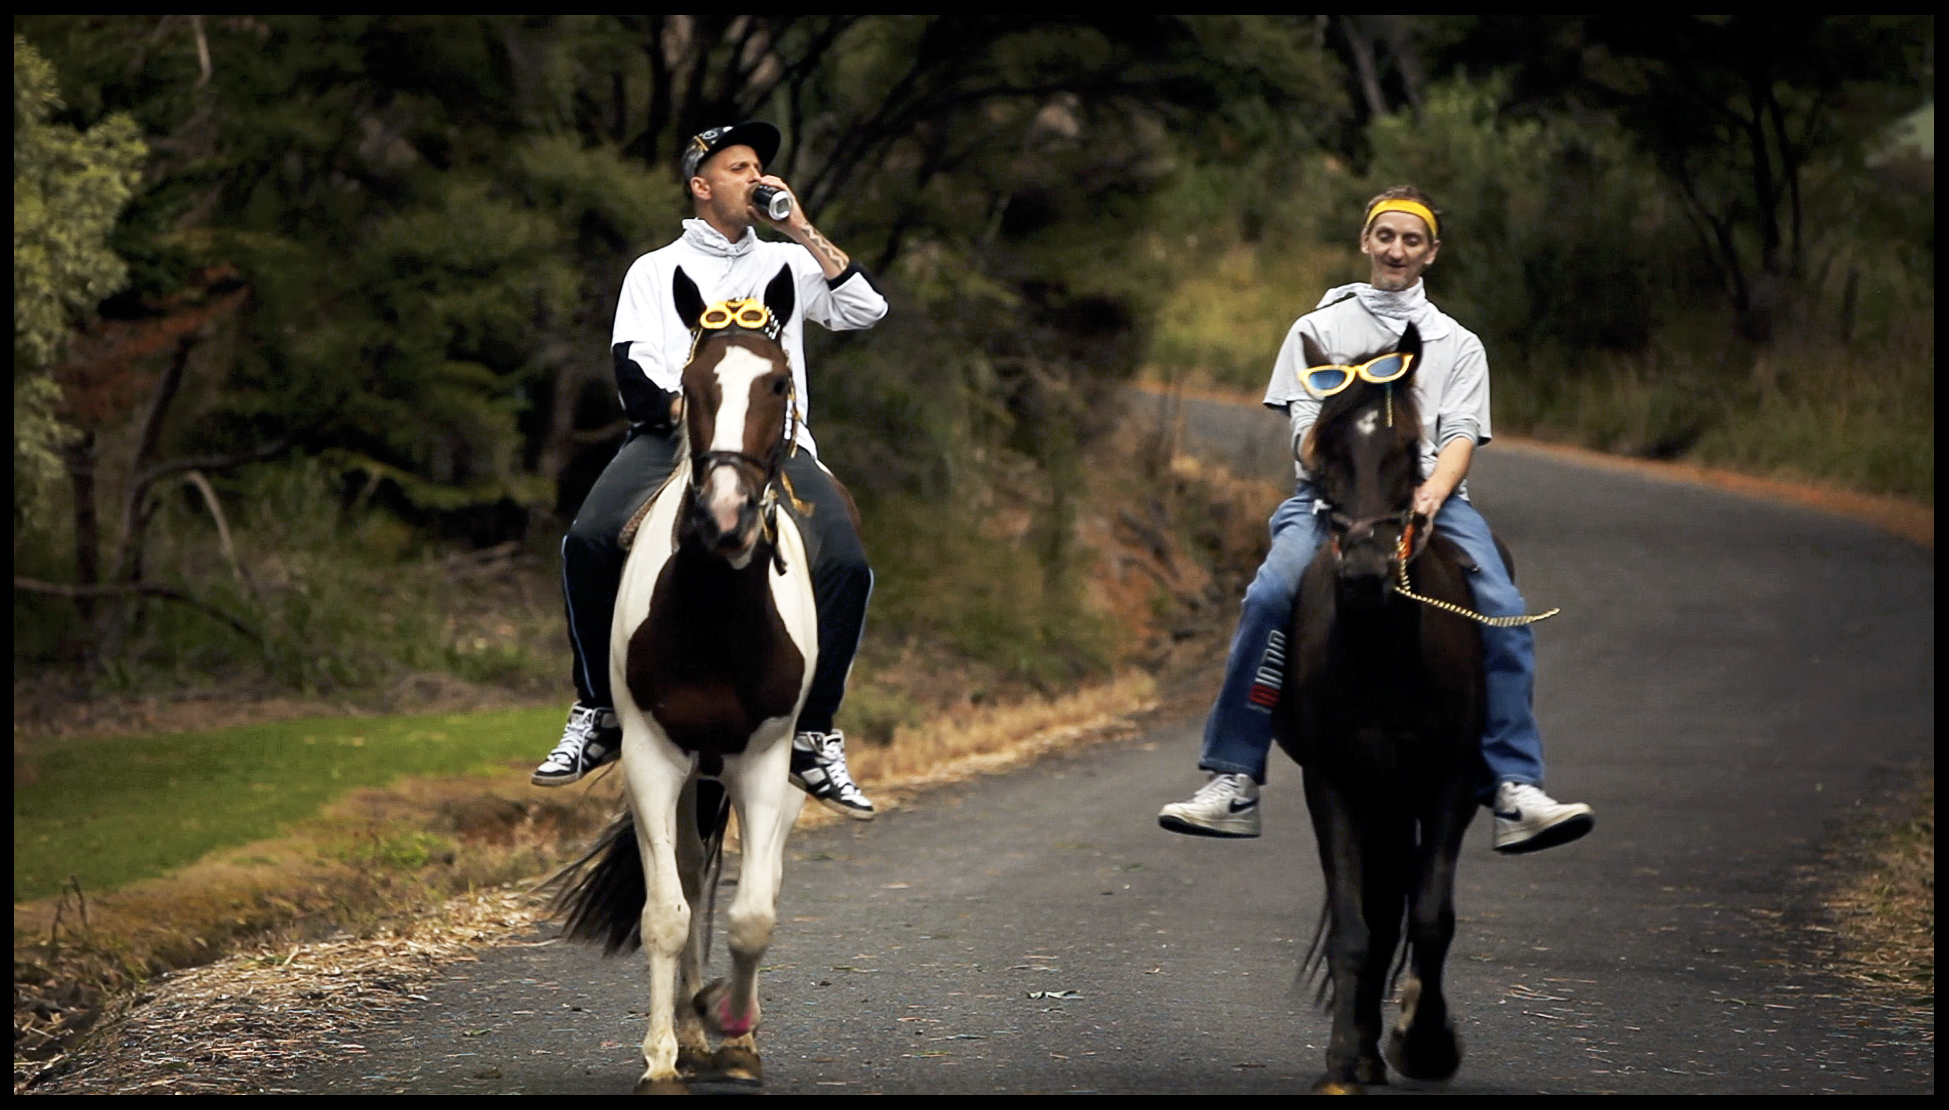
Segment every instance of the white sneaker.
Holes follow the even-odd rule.
[[[612,709],[586,706],[578,701],[573,705],[560,743],[531,775],[531,783],[540,786],[557,786],[573,783],[620,756],[621,734],[619,719]]]
[[[873,803],[853,781],[846,763],[843,734],[836,730],[829,733],[812,731],[795,733],[790,764],[790,781],[829,809],[855,820],[871,820],[877,815]]]
[[[1494,850],[1500,853],[1517,854],[1538,851],[1573,841],[1587,834],[1594,826],[1593,810],[1588,804],[1560,804],[1534,785],[1505,781],[1498,788],[1492,808],[1495,820]]]
[[[1255,838],[1261,836],[1261,823],[1258,785],[1249,774],[1216,773],[1188,801],[1169,804],[1160,809],[1158,820],[1161,827],[1171,831],[1192,835],[1232,838]]]

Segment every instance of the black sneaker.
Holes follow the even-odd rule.
[[[876,814],[873,804],[852,780],[846,763],[843,733],[834,731],[829,733],[800,732],[795,735],[791,754],[790,781],[829,809],[855,820],[872,820]]]
[[[573,783],[619,757],[622,737],[618,718],[612,709],[587,706],[579,702],[573,704],[561,742],[531,775],[531,783],[540,786],[557,786]]]

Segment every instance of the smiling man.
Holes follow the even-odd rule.
[[[1158,823],[1173,832],[1245,839],[1261,834],[1260,798],[1285,662],[1285,629],[1290,627],[1300,578],[1327,534],[1307,468],[1320,402],[1301,387],[1307,340],[1337,364],[1395,348],[1410,323],[1424,341],[1412,392],[1423,418],[1420,475],[1413,509],[1432,518],[1437,530],[1459,544],[1482,569],[1472,580],[1478,611],[1491,617],[1521,615],[1525,606],[1480,514],[1468,502],[1465,481],[1475,447],[1491,438],[1486,354],[1478,338],[1428,302],[1422,277],[1440,253],[1439,215],[1431,197],[1404,185],[1381,193],[1368,204],[1358,245],[1371,264],[1370,281],[1331,289],[1315,310],[1295,321],[1279,354],[1263,404],[1289,415],[1298,473],[1297,490],[1271,516],[1272,548],[1247,591],[1220,693],[1207,721],[1199,767],[1211,776],[1191,799],[1162,807]],[[1487,709],[1483,751],[1492,776],[1496,850],[1508,854],[1534,851],[1579,839],[1594,826],[1590,806],[1558,803],[1543,792],[1542,738],[1533,714],[1534,649],[1529,627],[1482,628]]]
[[[784,180],[763,172],[781,144],[781,133],[769,123],[749,122],[694,135],[683,156],[682,177],[695,214],[676,241],[638,258],[625,277],[611,336],[619,396],[631,425],[627,439],[586,497],[562,545],[563,581],[578,696],[559,744],[531,776],[538,786],[571,784],[619,755],[621,738],[610,690],[610,626],[626,553],[618,539],[621,529],[675,467],[679,448],[680,375],[689,358],[692,335],[677,316],[671,278],[680,266],[707,303],[758,296],[783,266],[795,277],[797,306],[778,337],[790,360],[798,408],[795,453],[783,467],[799,499],[814,506],[804,525],[818,617],[819,656],[792,748],[792,781],[830,809],[861,821],[875,816],[873,804],[849,777],[842,736],[833,726],[862,629],[873,577],[845,495],[821,463],[807,421],[810,409],[802,336],[806,318],[835,331],[871,327],[885,315],[888,305],[864,270],[814,228]],[[776,220],[753,204],[755,186],[777,189],[792,201],[788,214]],[[787,243],[761,241],[754,230],[762,221],[791,240]]]

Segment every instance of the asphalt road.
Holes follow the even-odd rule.
[[[1478,820],[1462,867],[1451,988],[1469,1050],[1453,1093],[1919,1093],[1933,1090],[1933,1028],[1907,1025],[1814,969],[1798,929],[1812,896],[1799,876],[1857,807],[1933,768],[1933,555],[1842,519],[1492,447],[1479,455],[1471,490],[1516,555],[1529,601],[1565,612],[1539,629],[1539,700],[1554,794],[1596,806],[1597,830],[1583,842],[1526,858],[1497,858]],[[769,1093],[1299,1092],[1319,1074],[1326,1023],[1292,982],[1320,902],[1320,883],[1295,769],[1277,756],[1266,796],[1267,836],[1251,843],[1187,839],[1157,829],[1155,810],[1195,788],[1199,721],[1180,718],[1134,739],[933,794],[911,810],[795,838],[763,1003]],[[289,1082],[309,1092],[627,1093],[638,1074],[647,976],[642,960],[547,944],[500,950],[461,968],[364,1040],[368,1052]],[[1208,435],[1240,465],[1278,467],[1278,420],[1192,404],[1187,439]]]

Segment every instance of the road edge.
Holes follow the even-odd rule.
[[[1547,457],[1573,465],[1621,473],[1630,473],[1660,481],[1719,489],[1755,499],[1818,511],[1864,523],[1934,551],[1934,508],[1901,498],[1869,494],[1820,483],[1773,478],[1693,463],[1628,457],[1534,438],[1498,435],[1493,444],[1516,453]],[[1255,409],[1263,407],[1256,397],[1214,390],[1136,381],[1131,388],[1156,396],[1179,396]]]

